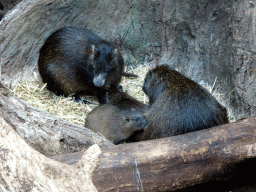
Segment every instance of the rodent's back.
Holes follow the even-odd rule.
[[[114,105],[118,107],[119,109],[128,111],[134,109],[138,111],[143,112],[148,106],[145,104],[139,101],[135,98],[131,96],[127,93],[119,90],[117,89],[114,90],[109,92],[108,91],[106,98],[107,96],[106,103]]]
[[[88,66],[89,53],[91,52],[90,42],[99,43],[103,41],[101,38],[95,35],[87,29],[82,29],[74,27],[66,27],[58,30],[49,36],[46,40],[43,46],[41,47],[38,62],[38,69],[41,76],[43,80],[43,82],[47,83],[47,88],[51,91],[58,95],[62,95],[67,96],[70,94],[75,93],[79,94],[87,93],[90,95],[96,95],[96,89],[93,85],[93,75],[90,71],[90,66]]]
[[[149,124],[145,132],[146,139],[161,138],[203,129],[223,124],[228,122],[226,111],[208,91],[195,82],[189,79],[178,72],[166,66],[158,66],[152,70],[146,75],[143,87],[144,92],[149,96],[151,107],[146,111],[147,117],[149,120]]]
[[[102,39],[88,30],[74,27],[68,27],[66,28],[62,28],[51,34],[46,40],[44,44],[41,48],[40,51],[39,60],[42,59],[46,60],[47,62],[51,62],[51,60],[56,60],[56,56],[57,57],[63,58],[63,60],[71,60],[74,61],[68,64],[72,64],[77,65],[77,61],[80,62],[84,61],[88,59],[86,54],[90,48],[89,45],[93,43],[93,44],[97,44],[103,41]]]

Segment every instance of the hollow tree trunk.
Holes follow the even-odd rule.
[[[114,145],[109,141],[103,137],[84,127],[72,124],[44,111],[37,108],[29,105],[13,96],[1,83],[0,85],[0,117],[10,124],[17,132],[23,138],[32,146],[38,151],[42,153],[47,156],[57,155],[63,154],[69,152],[76,152],[81,150],[86,149],[90,146],[96,143],[101,147]]]
[[[111,1],[107,0],[86,1],[72,0],[22,0],[14,9],[9,11],[0,23],[0,62],[2,66],[2,74],[1,78],[5,84],[10,85],[21,79],[28,79],[37,68],[38,51],[48,36],[54,31],[62,27],[69,26],[86,27],[103,38],[117,45],[124,53],[126,62],[130,59],[132,65],[135,60],[146,61],[158,60],[160,64],[166,63],[179,70],[207,88],[214,88],[214,92],[220,97],[224,95],[223,103],[231,107],[231,113],[237,118],[250,116],[256,114],[255,97],[255,82],[256,76],[255,63],[256,53],[254,49],[255,42],[255,2],[248,0],[228,1],[216,1],[208,0],[199,2],[191,0],[174,1],[126,0],[128,1],[115,0]],[[216,128],[166,139],[119,146],[107,149],[104,158],[109,159],[110,162],[125,163],[128,167],[118,169],[111,165],[102,163],[101,168],[103,181],[98,181],[98,186],[108,191],[112,188],[123,189],[130,185],[136,190],[148,190],[147,185],[156,190],[159,184],[159,190],[178,189],[192,183],[199,183],[207,180],[207,172],[200,177],[197,171],[191,180],[190,165],[201,159],[205,166],[198,165],[199,171],[207,167],[209,172],[220,165],[220,170],[231,162],[224,158],[229,156],[232,162],[255,156],[254,123],[251,129],[245,120],[243,125],[246,130],[240,129],[228,129],[229,133],[224,129]],[[0,116],[36,149],[48,156],[77,151],[96,143],[102,146],[107,146],[111,145],[108,141],[82,127],[68,123],[22,102],[10,94],[2,85],[0,93]],[[164,179],[157,182],[154,179],[145,184],[144,179],[151,178],[156,172],[161,179],[162,175],[169,173]],[[167,168],[159,159],[163,158],[169,153],[166,164],[171,163],[171,169]],[[158,149],[164,154],[155,153],[150,157],[148,152],[151,148]],[[180,173],[176,167],[180,166],[186,172]],[[115,170],[114,176],[107,174],[111,169]],[[170,176],[171,177],[167,184],[161,182]],[[121,176],[126,169],[130,171],[125,176]],[[153,162],[147,165],[146,158]],[[160,174],[154,169],[163,169]],[[152,171],[152,175],[147,175],[148,171]],[[240,142],[240,149],[235,142]],[[182,154],[183,147],[187,150]],[[198,137],[202,143],[197,142]],[[134,166],[136,160],[138,167]]]
[[[77,164],[72,166],[61,163],[48,158],[30,147],[13,129],[13,125],[6,121],[0,116],[0,191],[5,192],[9,191],[11,192],[18,191],[22,192],[35,191],[41,192],[52,191],[57,192],[86,191],[95,192],[97,191],[92,182],[92,174],[99,164],[101,151],[98,145],[94,145],[88,149]]]
[[[241,121],[212,128],[172,137],[134,143],[114,146],[102,149],[102,157],[100,165],[93,175],[93,182],[98,191],[167,191],[180,189],[214,180],[227,179],[232,176],[241,162],[250,159],[255,159],[256,155],[256,115],[255,117]],[[50,157],[56,160],[69,164],[73,164],[79,160],[83,152],[72,154],[67,154],[60,156]],[[245,174],[250,173],[253,168],[248,165],[244,170]],[[239,180],[241,180],[247,175],[240,175]],[[226,186],[220,186],[221,189]],[[252,163],[255,165],[256,160]],[[233,183],[234,187],[237,184]]]

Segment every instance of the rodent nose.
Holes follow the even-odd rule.
[[[102,87],[105,83],[105,77],[106,75],[102,73],[100,73],[100,74],[94,77],[93,80],[94,85],[98,87]]]

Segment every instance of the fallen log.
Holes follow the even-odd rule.
[[[7,88],[0,83],[0,117],[2,118],[12,126],[20,136],[26,140],[33,148],[47,156],[60,155],[62,154],[80,151],[88,148],[94,144],[97,144],[101,147],[112,146],[113,144],[105,138],[94,132],[84,127],[73,124],[66,121],[40,109],[32,106],[22,101],[11,94],[7,89]]]
[[[234,171],[234,167],[244,161],[256,157],[256,117],[204,130],[167,138],[120,145],[104,148],[102,151],[102,157],[100,165],[93,175],[93,183],[99,191],[167,191],[176,190],[219,179],[226,179],[231,177],[230,171]],[[74,164],[80,157],[84,153],[80,152],[75,154],[68,154],[51,158],[70,164]]]
[[[84,154],[78,163],[74,165],[67,165],[48,158],[32,148],[13,130],[12,126],[1,117],[0,120],[0,192],[15,191],[25,192],[29,191],[48,192],[52,191],[56,192],[85,191],[95,192],[97,191],[92,182],[92,175],[94,170],[96,169],[100,162],[101,151],[98,145],[91,146]]]

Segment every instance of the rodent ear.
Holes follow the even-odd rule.
[[[112,56],[111,54],[112,58],[116,58],[118,55],[118,49],[116,47],[112,52]]]
[[[96,58],[97,53],[98,55],[98,50],[95,45],[92,45],[91,48],[91,52],[94,58],[95,56]]]

